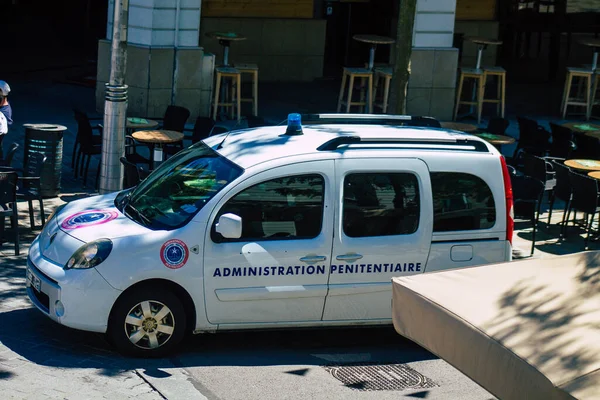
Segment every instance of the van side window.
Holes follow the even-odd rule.
[[[472,174],[449,172],[431,172],[431,178],[434,213],[434,223],[433,228],[434,232],[488,229],[495,225],[496,218],[495,204],[492,192],[488,185],[480,178]]]
[[[294,176],[269,180],[250,187],[237,194],[222,207],[212,227],[211,237],[214,242],[249,241],[287,239],[309,239],[317,237],[321,233],[324,204],[324,180],[322,176],[315,174]],[[240,239],[226,239],[214,230],[219,217],[226,213],[232,213],[242,217],[242,234]]]
[[[350,174],[344,178],[343,217],[343,229],[345,234],[350,237],[366,237],[411,234],[417,230],[420,216],[419,187],[416,175],[409,173],[366,173]]]

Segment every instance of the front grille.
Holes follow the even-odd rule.
[[[45,274],[36,267],[28,255],[27,263],[29,268],[33,270],[37,275],[42,277],[46,280],[53,283],[53,284],[58,286],[58,282],[52,278]]]
[[[35,298],[42,308],[42,310],[49,314],[49,303],[50,301],[49,296],[42,292],[39,292],[32,287],[29,288],[29,289],[31,293]]]

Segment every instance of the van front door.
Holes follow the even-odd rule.
[[[428,258],[432,234],[432,218],[433,212],[430,177],[427,165],[421,159],[381,158],[376,160],[370,159],[348,159],[336,160],[336,181],[340,195],[336,209],[335,230],[329,286],[323,321],[387,320],[391,319],[391,277],[423,273]]]
[[[209,220],[209,227],[204,249],[204,271],[205,301],[208,320],[216,324],[253,324],[321,321],[329,274],[333,232],[333,193],[334,163],[330,160],[301,163],[270,169],[250,177],[224,195],[215,208]],[[240,239],[226,239],[214,230],[219,217],[226,213],[234,214],[242,218],[242,233]]]

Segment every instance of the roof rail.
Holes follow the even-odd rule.
[[[440,122],[431,117],[421,116],[399,115],[373,114],[342,114],[328,113],[326,114],[304,114],[301,116],[302,124],[306,125],[315,124],[358,124],[381,125],[387,125],[419,127],[441,127]]]
[[[448,147],[462,147],[462,150],[467,150],[479,152],[489,152],[487,146],[484,142],[472,139],[436,138],[424,138],[420,139],[410,138],[364,138],[357,136],[348,135],[337,137],[326,142],[317,148],[318,151],[332,151],[343,145],[362,144],[388,144],[413,145],[416,147],[439,146]],[[470,147],[470,149],[465,149],[465,147]]]

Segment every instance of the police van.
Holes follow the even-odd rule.
[[[162,355],[172,350],[188,331],[196,333],[244,329],[391,324],[391,278],[475,265],[510,261],[513,229],[511,184],[505,160],[495,147],[475,136],[428,126],[440,123],[426,118],[374,115],[290,115],[287,125],[233,131],[210,137],[170,157],[135,188],[75,201],[57,208],[30,248],[27,264],[27,294],[38,309],[58,323],[81,330],[104,332],[121,352],[139,356]]]

